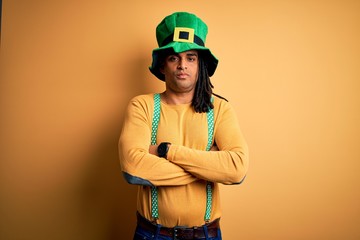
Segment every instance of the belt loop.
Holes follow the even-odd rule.
[[[203,227],[205,238],[207,240],[209,239],[208,234],[208,230],[207,225],[203,225]]]

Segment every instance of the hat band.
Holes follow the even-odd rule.
[[[164,46],[174,41],[174,33],[172,34],[166,38],[164,40],[161,45],[162,46]],[[201,38],[196,35],[194,35],[193,42],[194,43],[195,43],[200,46],[204,47],[205,45],[203,41],[202,42]],[[185,41],[177,40],[180,42],[188,42],[190,41]]]

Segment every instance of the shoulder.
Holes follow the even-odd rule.
[[[232,118],[230,119],[234,118],[235,115],[236,117],[236,112],[231,102],[221,97],[215,96],[214,97],[214,115],[217,120],[222,120]]]
[[[153,101],[153,98],[154,94],[144,94],[142,95],[138,95],[134,97],[130,100],[130,103],[138,102],[141,103],[149,103]]]
[[[138,95],[134,97],[129,101],[129,105],[144,106],[153,106],[154,98],[154,94],[152,93],[153,94],[148,94]]]
[[[132,98],[129,102],[128,107],[128,111],[134,111],[151,112],[153,108],[154,104],[154,94],[145,94],[143,95],[138,95]]]
[[[230,108],[232,107],[230,102],[226,99],[220,96],[214,95],[213,94],[214,102],[213,102],[215,110],[226,109],[226,108]]]

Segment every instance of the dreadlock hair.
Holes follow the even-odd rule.
[[[202,113],[208,112],[209,110],[214,108],[214,106],[211,100],[212,95],[214,95],[218,97],[227,101],[226,99],[214,93],[212,89],[214,88],[210,80],[209,74],[208,73],[206,61],[204,59],[204,55],[199,52],[199,59],[198,78],[196,83],[195,90],[192,102],[192,107],[194,108],[195,112]]]

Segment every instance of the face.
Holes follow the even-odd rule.
[[[198,78],[199,61],[198,56],[198,52],[195,50],[191,50],[180,53],[176,53],[169,55],[165,58],[164,64],[160,71],[164,74],[165,78],[166,86],[166,90],[175,93],[193,93],[195,89],[196,82]]]

